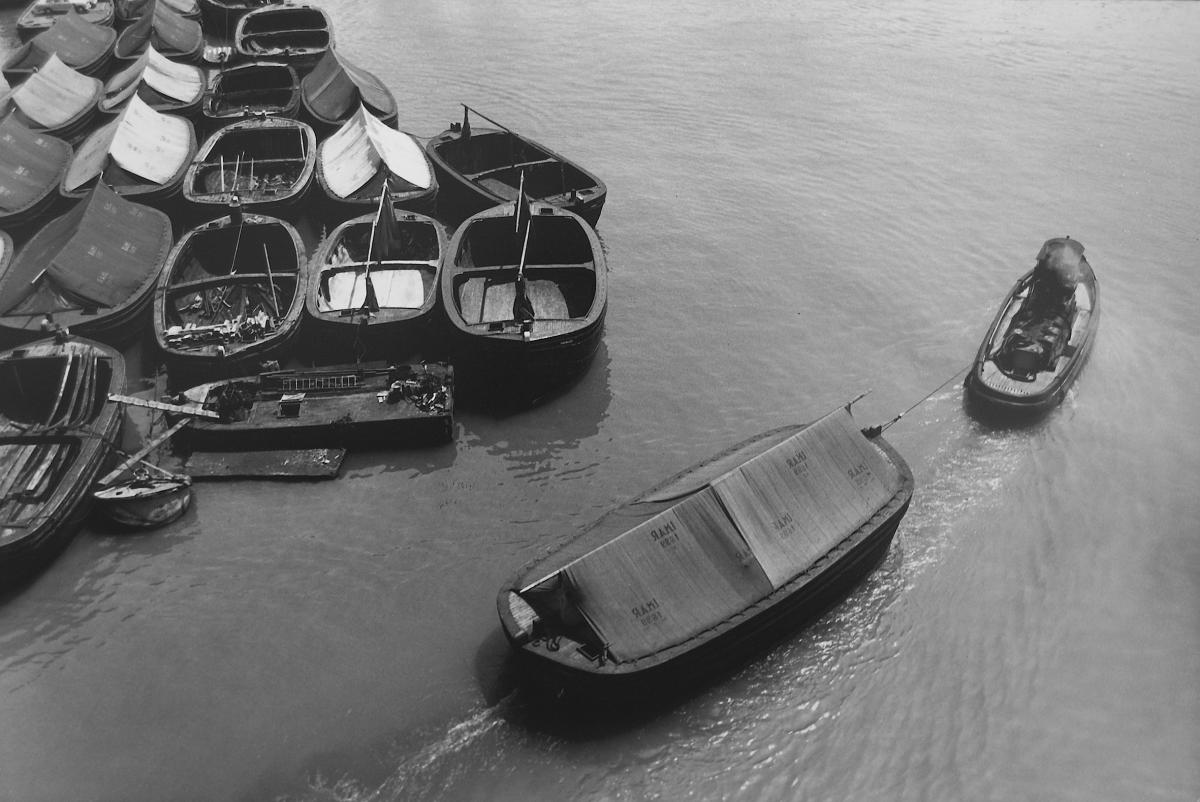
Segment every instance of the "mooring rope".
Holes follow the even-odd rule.
[[[901,412],[884,424],[863,429],[863,433],[868,437],[875,437],[881,434],[907,414],[922,404],[940,391],[971,367],[973,362],[961,368],[935,388],[909,407]]]

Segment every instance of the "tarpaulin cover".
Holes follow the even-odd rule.
[[[1076,286],[1086,275],[1084,264],[1084,246],[1077,241],[1066,238],[1054,238],[1045,242],[1038,255],[1035,270],[1035,277],[1040,281],[1064,291],[1073,291]]]
[[[30,240],[14,261],[0,288],[0,315],[37,315],[74,309],[114,307],[123,304],[151,282],[163,265],[172,240],[170,219],[163,213],[121,198],[105,185],[99,183],[89,196],[65,215],[52,221]]]
[[[776,588],[788,582],[865,522],[890,500],[901,484],[899,471],[860,433],[848,411],[841,409],[824,417],[783,442],[714,481],[712,486]]]
[[[390,173],[417,187],[426,188],[432,186],[433,176],[424,151],[411,135],[387,127],[361,105],[357,112],[336,132],[321,144],[317,155],[329,191],[339,197],[346,198],[370,181],[383,164]]]
[[[626,660],[644,656],[678,643],[722,621],[770,593],[772,585],[710,489],[705,489],[564,567],[578,607],[618,659]]]
[[[202,70],[196,66],[177,63],[166,58],[151,45],[136,61],[110,78],[106,84],[104,104],[109,107],[118,106],[136,91],[142,83],[164,96],[185,104],[197,103],[204,91],[204,76]]]
[[[151,44],[164,54],[191,57],[203,49],[203,31],[199,22],[185,18],[165,4],[156,2],[153,13],[143,15],[121,34],[117,47],[117,56],[128,58]]]
[[[370,271],[370,278],[377,302],[380,308],[419,308],[425,303],[425,293],[421,270],[413,268],[393,268],[386,266],[374,266]],[[362,307],[366,298],[366,284],[362,269],[354,270],[340,270],[329,275],[323,283],[322,290],[318,295],[318,311],[357,309]]]
[[[14,90],[11,95],[12,100],[24,115],[41,127],[51,129],[62,127],[86,111],[97,102],[102,85],[98,79],[82,75],[65,64],[56,55],[52,55],[39,70]]]
[[[47,193],[56,189],[72,157],[72,149],[66,142],[43,133],[35,133],[10,117],[0,121],[0,218],[21,212],[46,197]]]
[[[87,67],[102,58],[115,42],[117,34],[113,28],[94,24],[86,20],[80,14],[65,14],[58,17],[51,27],[34,38],[30,43],[31,49],[39,52],[41,56],[32,56],[26,63],[30,67],[43,63],[52,54],[56,54],[64,63],[73,68]]]
[[[63,185],[67,191],[77,190],[103,172],[110,157],[124,170],[153,183],[164,185],[181,172],[184,166],[192,157],[192,131],[187,121],[179,117],[156,112],[135,94],[118,118],[92,133],[78,149]]]
[[[391,93],[375,75],[350,63],[333,48],[329,48],[314,68],[301,82],[301,88],[306,104],[318,118],[329,121],[345,120],[360,104],[366,106],[380,117],[386,118],[396,115],[397,105]]]

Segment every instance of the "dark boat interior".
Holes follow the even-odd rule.
[[[215,78],[211,95],[208,102],[208,113],[213,116],[240,116],[248,110],[271,114],[281,112],[294,102],[298,95],[298,83],[295,71],[286,65],[265,63],[234,68],[220,72]]]
[[[247,52],[271,53],[285,48],[295,51],[314,51],[329,48],[330,38],[328,19],[320,10],[309,8],[288,8],[282,7],[265,13],[248,15],[243,20],[240,44]]]
[[[191,175],[189,191],[193,196],[220,195],[235,192],[262,200],[268,200],[274,195],[287,196],[302,178],[310,158],[304,129],[296,126],[293,133],[279,127],[231,129],[215,141],[202,162]]]
[[[450,167],[471,181],[504,199],[515,199],[520,185],[522,171],[525,175],[525,193],[532,198],[537,199],[595,187],[595,180],[579,169],[557,158],[547,151],[517,136],[504,131],[483,130],[464,138],[460,137],[443,143],[438,148],[438,153]]]

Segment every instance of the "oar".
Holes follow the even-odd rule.
[[[264,242],[263,247],[264,258],[273,302],[275,317],[280,319],[280,308],[278,303],[268,251]]]

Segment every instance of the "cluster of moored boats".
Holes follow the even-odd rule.
[[[0,341],[11,349],[0,354],[0,574],[66,542],[92,495],[128,525],[157,525],[184,512],[190,480],[142,460],[156,445],[176,435],[195,449],[227,452],[451,440],[456,380],[471,379],[494,395],[527,398],[581,373],[597,349],[607,306],[607,267],[595,228],[607,194],[602,181],[566,158],[464,106],[463,120],[425,143],[400,130],[396,102],[384,84],[336,48],[329,18],[319,7],[261,0],[35,0],[18,23],[26,43],[2,66],[8,85],[0,94]],[[576,538],[519,571],[498,594],[500,621],[517,654],[555,684],[601,697],[654,694],[706,676],[823,608],[875,565],[886,551],[913,494],[913,473],[876,427],[859,429],[846,406],[811,423],[769,431],[691,467],[586,527]],[[1091,350],[1098,313],[1097,283],[1077,240],[1051,238],[1005,300],[965,381],[969,398],[1005,410],[1043,410],[1060,401]],[[141,338],[148,324],[175,394],[153,399],[127,396],[121,348]],[[170,428],[101,478],[120,423],[119,403],[161,410]]]

